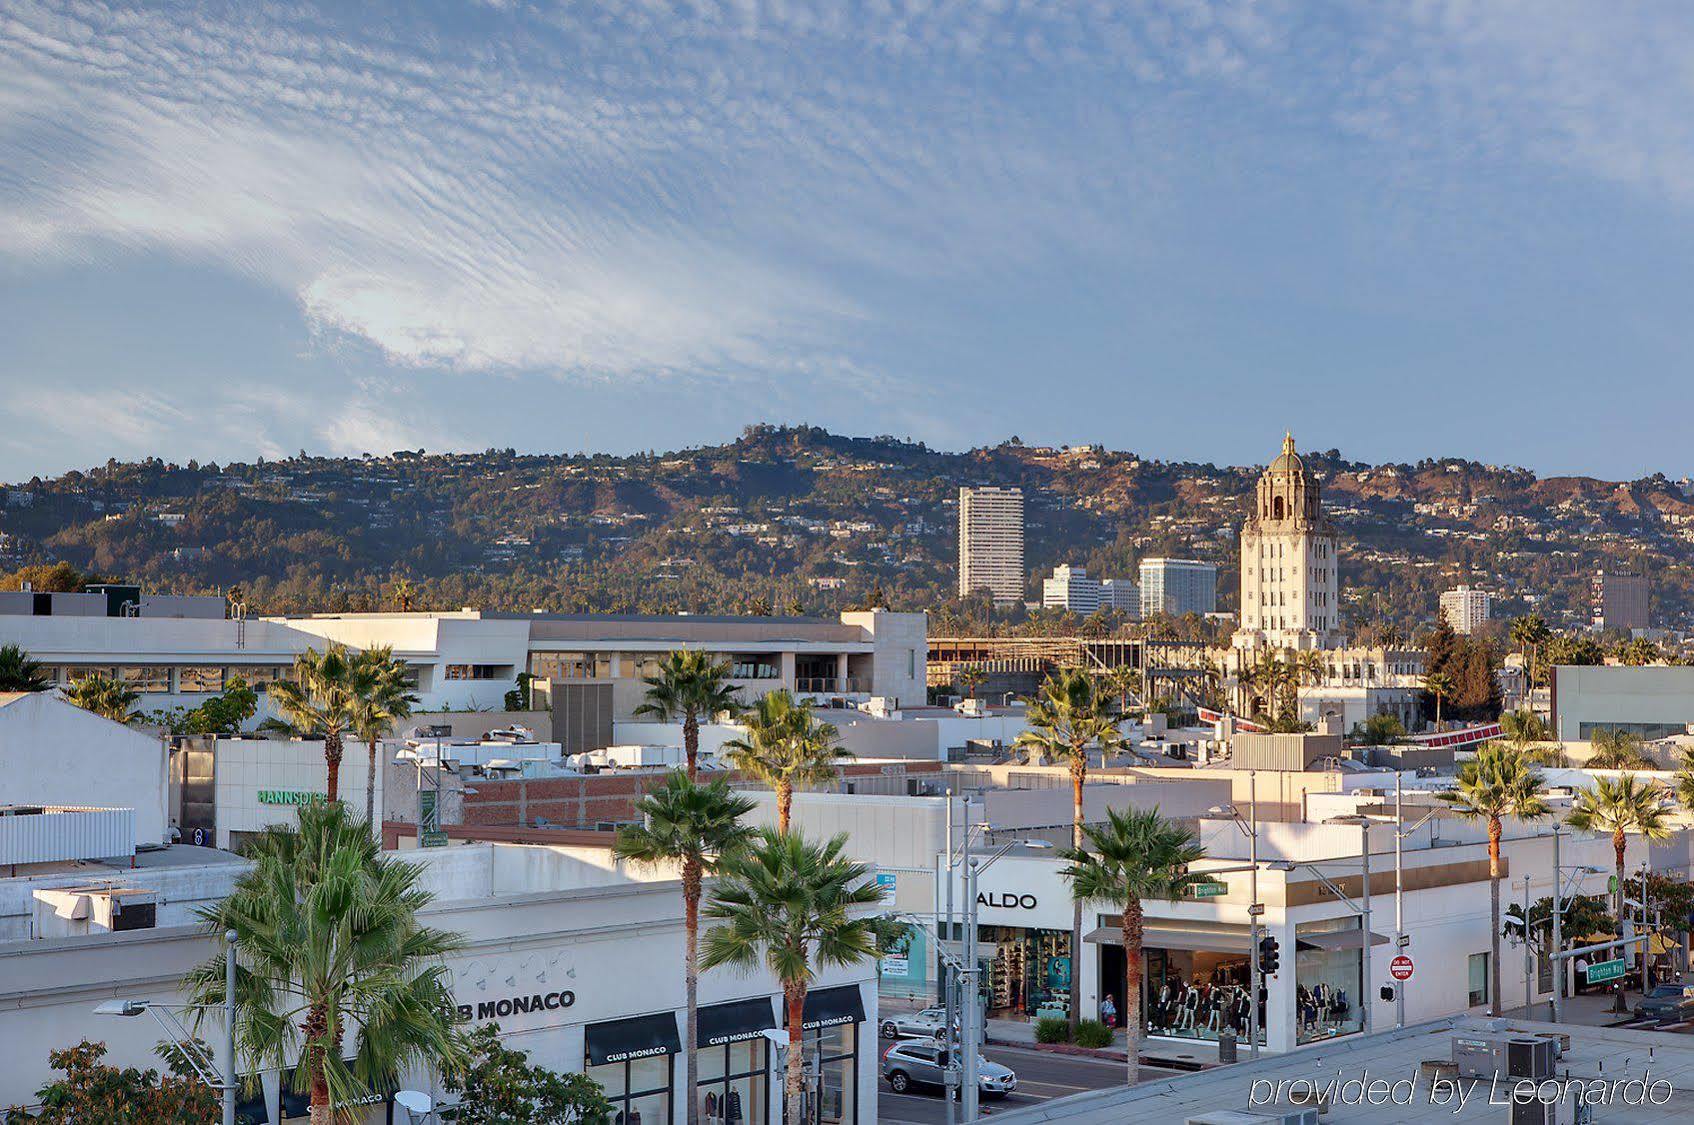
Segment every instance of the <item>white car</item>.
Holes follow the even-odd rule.
[[[945,1012],[944,1007],[931,1007],[912,1013],[893,1014],[883,1018],[878,1026],[882,1039],[922,1038],[939,1039],[944,1038]]]

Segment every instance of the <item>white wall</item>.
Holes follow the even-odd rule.
[[[257,832],[270,825],[295,823],[295,804],[261,802],[260,793],[293,793],[322,796],[327,793],[328,773],[323,741],[219,738],[215,750],[217,847],[228,849],[232,832]],[[339,797],[359,816],[363,815],[368,756],[368,746],[356,740],[346,740],[338,778]],[[384,809],[383,768],[384,751],[379,745],[375,808]]]
[[[165,843],[168,835],[168,753],[160,738],[98,716],[69,703],[53,692],[21,694],[0,706],[0,804],[31,804],[131,808],[135,809],[135,843],[139,846]]]

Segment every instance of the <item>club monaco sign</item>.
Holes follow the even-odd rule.
[[[475,1020],[480,1021],[505,1018],[515,1014],[559,1010],[569,1008],[574,1005],[576,998],[574,992],[569,989],[479,1001],[475,1004],[460,1004],[457,1008],[457,1015],[461,1021]]]

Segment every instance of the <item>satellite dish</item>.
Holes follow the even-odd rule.
[[[426,1114],[433,1110],[433,1099],[426,1093],[414,1090],[400,1090],[395,1093],[394,1098],[396,1103],[411,1113]]]

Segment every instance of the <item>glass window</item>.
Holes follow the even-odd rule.
[[[595,679],[596,655],[591,653],[573,652],[533,653],[530,660],[530,672],[535,678],[550,680]]]
[[[698,1082],[696,1093],[699,1116],[703,1125],[764,1125],[767,1117],[769,1048],[767,1041],[761,1038],[719,1046],[703,1047],[697,1054]]]
[[[672,1056],[667,1054],[633,1060],[586,1067],[584,1072],[601,1086],[612,1105],[612,1125],[669,1125],[671,1118],[670,1104],[671,1090]]]
[[[1470,954],[1468,961],[1468,1004],[1473,1007],[1485,1005],[1489,1002],[1489,952]]]
[[[223,691],[224,681],[224,668],[216,666],[190,666],[179,669],[179,691],[185,693],[214,693]]]
[[[258,689],[267,684],[281,680],[288,674],[289,668],[279,665],[238,665],[229,667],[227,671],[229,676],[240,676],[251,687]]]
[[[732,666],[731,677],[735,679],[775,679],[780,677],[780,670],[774,657],[766,654],[735,654],[730,658]]]
[[[168,693],[170,689],[169,668],[160,666],[124,666],[117,669],[119,681],[138,693]]]
[[[814,1125],[856,1125],[857,1048],[858,1024],[845,1024],[821,1029],[810,1029],[805,1034],[805,1058],[809,1069],[815,1069],[818,1076],[817,1089],[808,1091],[807,1120]]]
[[[1296,929],[1296,998],[1297,1042],[1304,1043],[1319,1039],[1357,1032],[1362,1029],[1363,960],[1361,948],[1328,948],[1302,939],[1322,935],[1349,934],[1357,938],[1360,930],[1359,916],[1300,923]]]

